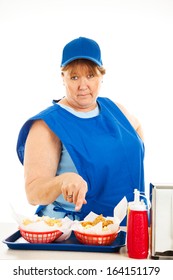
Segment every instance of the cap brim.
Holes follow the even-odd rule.
[[[71,62],[78,59],[85,59],[89,60],[93,62],[100,67],[102,66],[102,63],[99,63],[101,62],[91,57],[87,56],[76,56],[68,60],[61,64],[61,67],[63,67],[67,65]]]

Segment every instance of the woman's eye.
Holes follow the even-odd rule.
[[[78,76],[72,76],[71,79],[73,80],[77,80],[78,78]]]
[[[79,78],[79,76],[75,75],[76,76],[71,76],[71,80],[78,80]],[[89,79],[90,79],[94,77],[94,74],[89,74],[86,76],[88,80]]]
[[[88,77],[89,79],[94,77],[94,74],[89,74]]]

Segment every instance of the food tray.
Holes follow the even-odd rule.
[[[60,242],[44,243],[30,243],[25,240],[21,237],[20,231],[18,231],[13,234],[4,240],[3,241],[10,249],[21,250],[43,250],[64,251],[74,251],[95,252],[119,252],[120,248],[124,246],[125,246],[126,238],[126,234],[123,230],[119,232],[117,237],[114,242],[110,245],[89,245],[81,244],[76,238],[73,232],[72,233],[70,237],[70,238],[65,241]]]

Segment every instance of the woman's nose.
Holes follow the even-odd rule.
[[[85,77],[81,77],[79,83],[79,87],[81,90],[85,90],[88,86],[88,79]]]

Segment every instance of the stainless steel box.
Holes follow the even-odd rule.
[[[150,189],[151,197],[151,257],[154,258],[166,257],[173,258],[173,185],[165,185],[151,184],[151,191]]]

